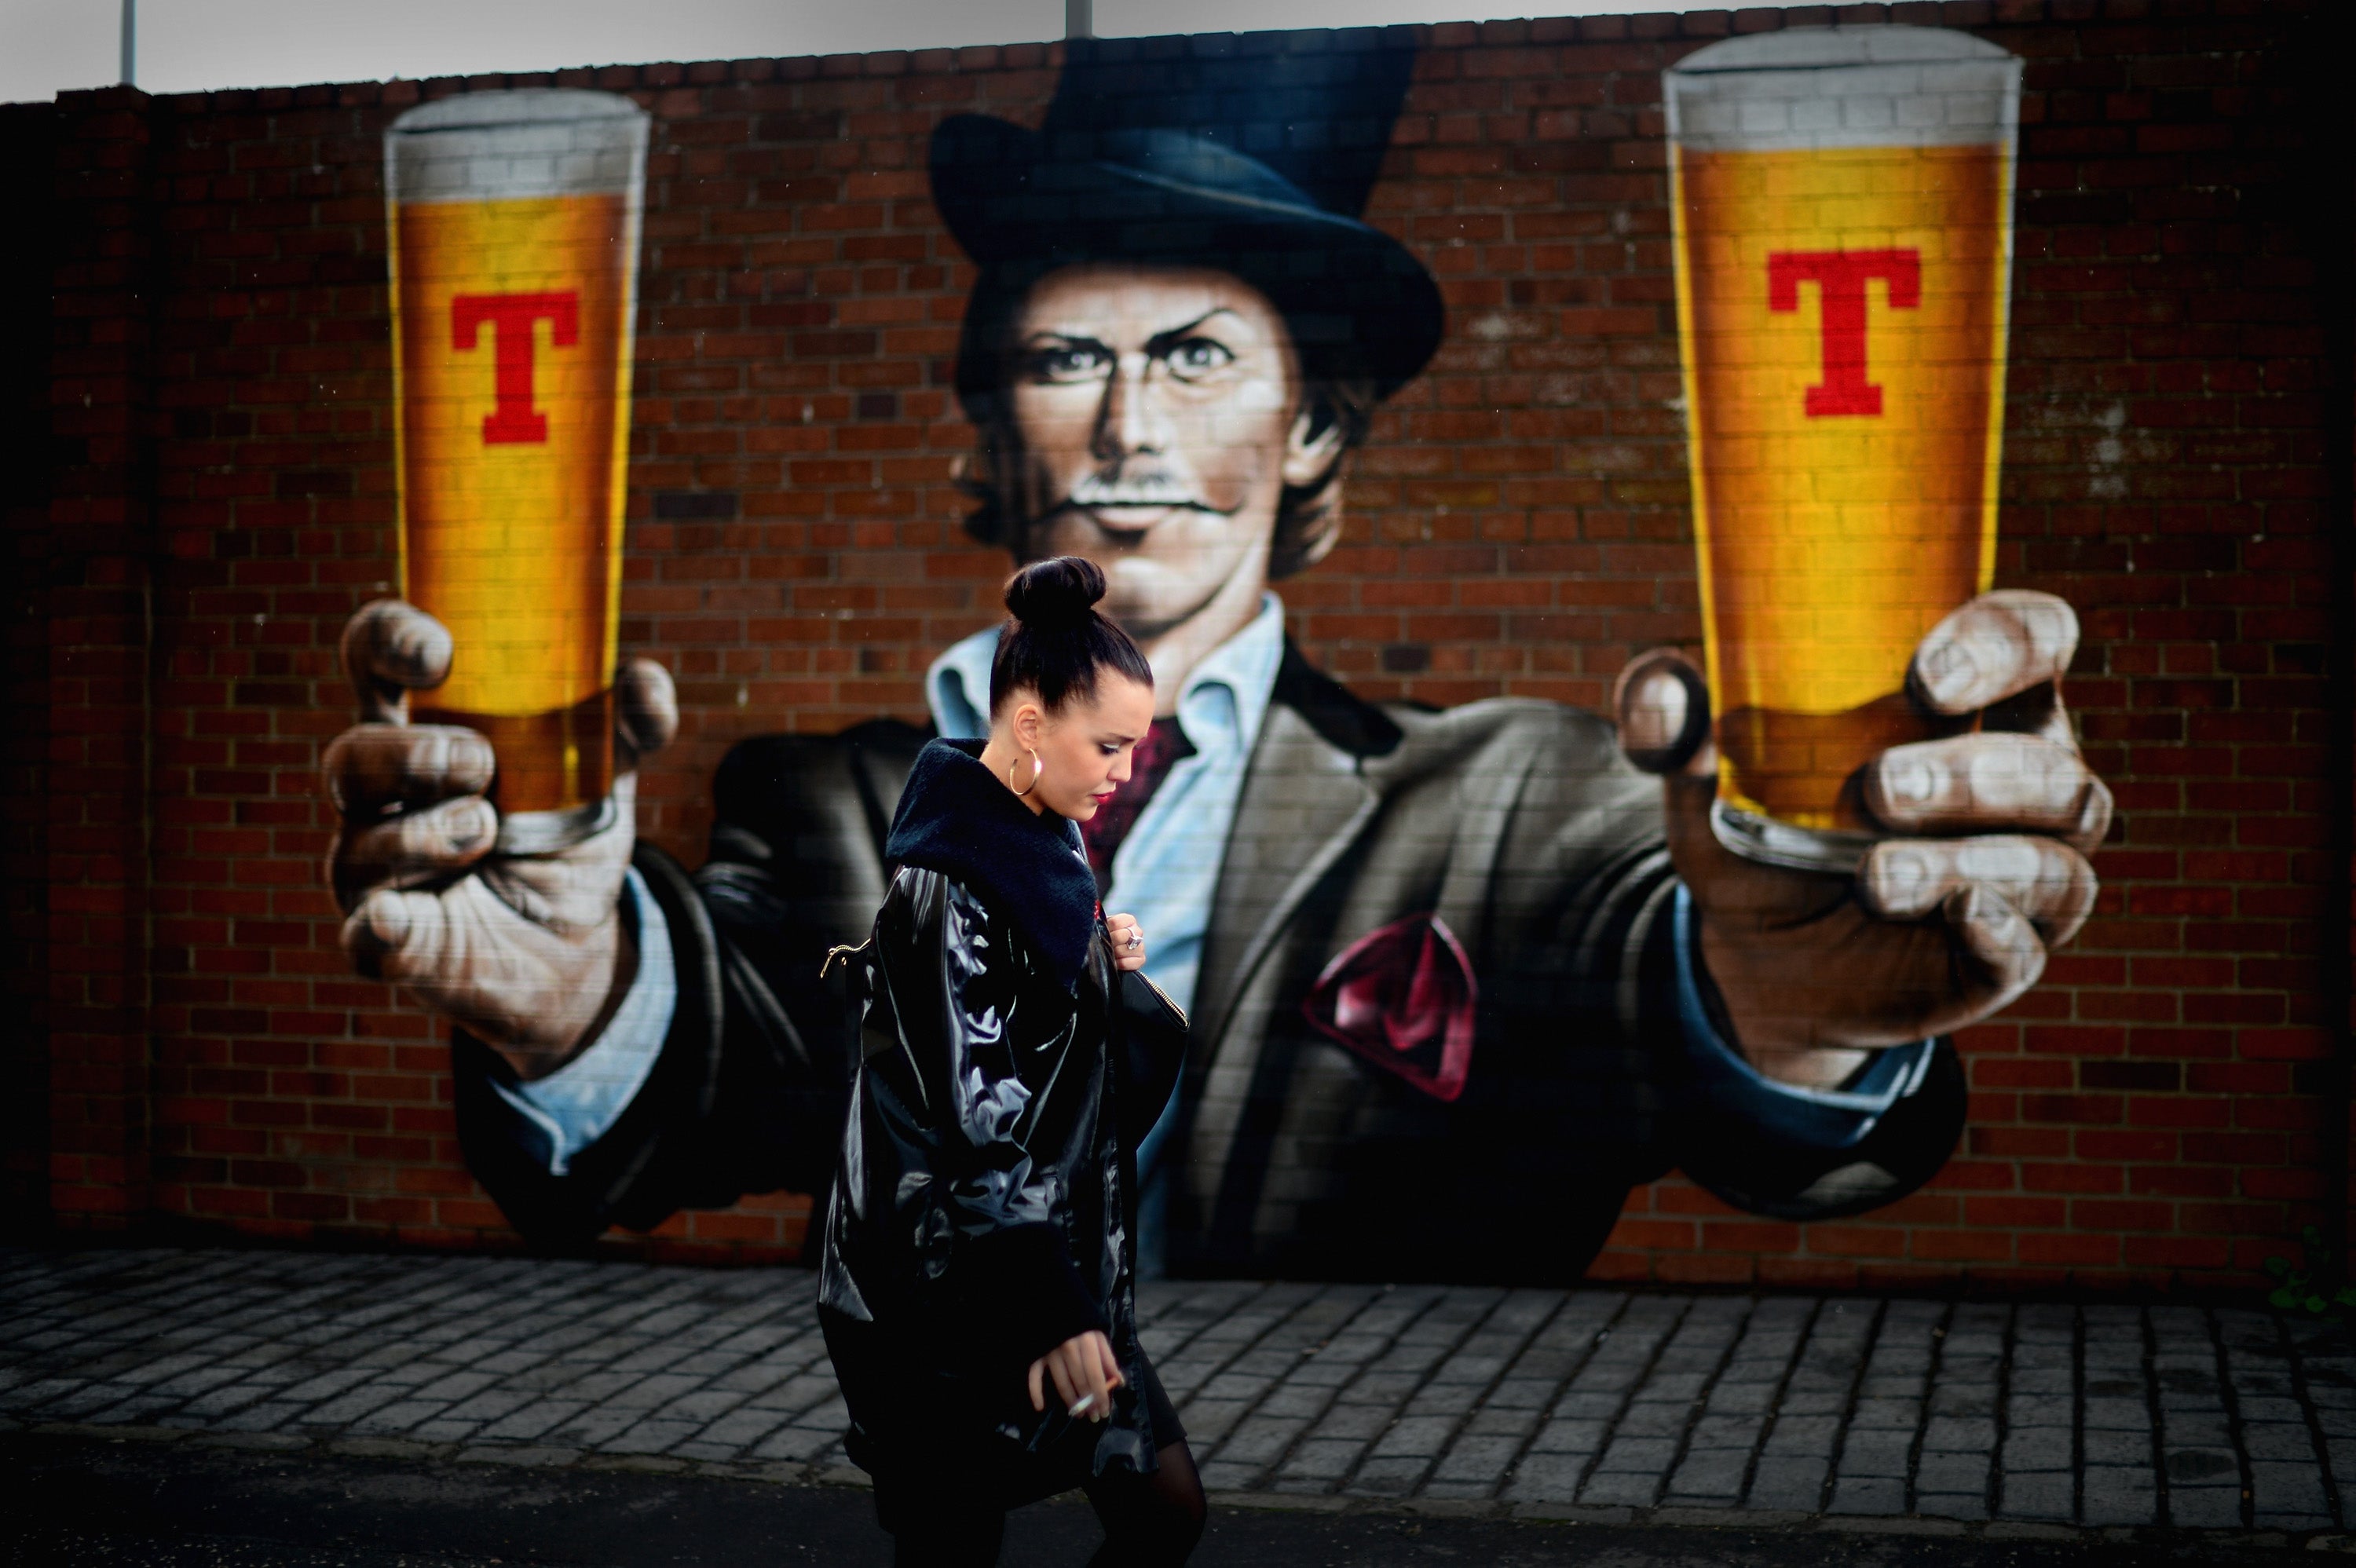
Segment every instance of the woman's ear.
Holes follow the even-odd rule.
[[[1017,705],[1011,725],[1016,742],[1026,751],[1036,751],[1044,726],[1044,714],[1034,701],[1025,700]]]
[[[1296,489],[1310,486],[1327,475],[1347,445],[1343,421],[1320,399],[1307,400],[1295,418],[1288,434],[1282,467],[1282,483]]]

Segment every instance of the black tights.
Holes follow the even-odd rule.
[[[1148,1476],[1119,1470],[1087,1484],[1085,1491],[1107,1535],[1103,1544],[1089,1561],[1090,1568],[1173,1568],[1185,1563],[1205,1529],[1205,1499],[1189,1447],[1182,1441],[1158,1450],[1159,1469]],[[955,1505],[944,1501],[915,1509],[895,1535],[895,1568],[993,1568],[999,1560],[1005,1512],[981,1504]]]

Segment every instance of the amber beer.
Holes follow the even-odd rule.
[[[595,92],[530,90],[467,94],[412,110],[395,121],[385,140],[394,318],[402,595],[448,626],[455,647],[449,678],[415,705],[416,720],[472,726],[493,740],[498,764],[491,796],[501,812],[500,848],[511,853],[547,852],[592,833],[611,816],[613,704],[636,283],[648,117],[627,100]]]
[[[1827,870],[1850,868],[1871,837],[1856,798],[1858,770],[1883,748],[1937,731],[1902,690],[1915,644],[1944,614],[1990,584],[1995,544],[2019,60],[1994,46],[1944,29],[1873,26],[1756,34],[1701,49],[1666,74],[1677,297],[1707,652],[1721,760],[1718,836],[1752,858]]]

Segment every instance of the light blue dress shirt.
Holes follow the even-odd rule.
[[[646,1083],[669,1031],[677,1002],[676,973],[668,924],[638,872],[626,870],[620,915],[638,943],[638,965],[630,989],[599,1040],[558,1071],[538,1080],[513,1085],[494,1082],[493,1088],[521,1117],[540,1142],[539,1153],[554,1176],[567,1175],[570,1159],[612,1126]]]

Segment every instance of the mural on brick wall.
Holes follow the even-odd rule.
[[[1764,34],[1701,49],[1667,74],[1677,293],[1708,671],[1663,648],[1629,666],[1612,716],[1513,697],[1437,709],[1361,698],[1287,640],[1287,585],[1312,582],[1346,518],[1354,456],[1381,406],[1417,379],[1451,328],[1426,261],[1364,218],[1416,59],[1410,48],[1140,60],[1075,48],[1037,129],[976,113],[940,121],[928,147],[933,203],[974,270],[955,360],[972,535],[1021,560],[1085,554],[1156,669],[1157,717],[1123,791],[1083,829],[1108,910],[1133,912],[1154,939],[1150,974],[1192,1014],[1192,1059],[1141,1155],[1143,1255],[1168,1270],[1558,1281],[1584,1270],[1635,1185],[1676,1168],[1743,1210],[1799,1220],[1862,1212],[1913,1191],[1944,1163],[1965,1124],[1963,1075],[1946,1035],[2019,998],[2090,912],[2110,795],[2081,761],[2060,697],[2078,624],[2063,601],[1993,583],[2019,61],[1962,33],[1876,26]],[[820,976],[827,948],[862,938],[886,884],[882,842],[905,773],[929,734],[982,735],[994,627],[943,649],[924,679],[930,721],[742,741],[717,771],[709,860],[694,874],[632,836],[635,767],[676,725],[669,677],[616,645],[644,115],[625,100],[573,91],[459,95],[402,116],[386,139],[397,326],[404,601],[370,604],[343,638],[364,709],[326,763],[346,824],[330,861],[352,961],[455,1023],[458,1125],[469,1166],[519,1230],[562,1243],[771,1189],[823,1190],[848,1072],[841,980]]]

